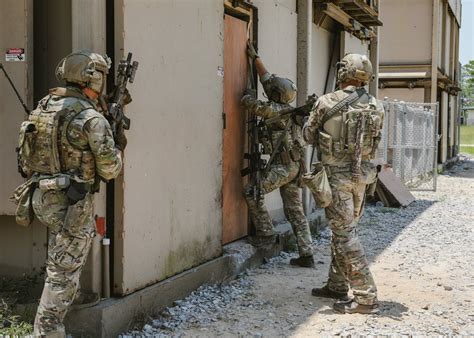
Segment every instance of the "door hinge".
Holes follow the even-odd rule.
[[[222,113],[223,125],[223,129],[226,129],[226,113],[224,112]]]

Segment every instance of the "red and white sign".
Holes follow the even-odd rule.
[[[5,55],[5,59],[6,61],[15,62],[22,62],[26,60],[25,52],[24,48],[8,48]]]

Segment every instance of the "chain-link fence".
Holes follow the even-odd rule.
[[[400,178],[410,190],[436,190],[437,174],[437,147],[438,141],[437,136],[438,104],[424,103],[401,102],[393,101],[395,102],[384,101],[386,116],[384,132],[384,138],[379,148],[380,156],[384,156],[388,163],[392,165],[393,170],[396,176]]]

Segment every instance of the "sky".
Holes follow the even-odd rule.
[[[466,64],[470,60],[474,60],[474,0],[462,0],[462,17],[461,24],[460,47],[460,60],[461,64]]]

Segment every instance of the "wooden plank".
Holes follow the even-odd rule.
[[[329,3],[323,6],[322,8],[323,12],[345,27],[349,28],[353,28],[352,27],[351,17],[339,7],[333,4]]]
[[[244,16],[248,16],[249,18],[251,15],[251,14],[250,10],[241,6],[242,5],[241,3],[237,3],[237,6],[234,7],[232,1],[228,0],[225,0],[224,3],[224,7],[229,10],[232,11],[234,11]]]
[[[383,168],[378,176],[379,181],[382,186],[393,198],[397,202],[402,206],[407,206],[412,203],[416,199],[414,197],[401,181],[393,172],[390,168]]]
[[[376,194],[378,198],[383,203],[385,207],[390,207],[390,204],[386,196],[385,197],[384,189],[379,181],[378,183],[377,181],[376,190]]]
[[[241,178],[240,171],[244,167],[243,158],[246,147],[246,116],[240,105],[240,100],[246,87],[248,66],[246,53],[247,35],[247,22],[225,14],[224,19],[224,111],[225,123],[223,145],[223,182],[222,193],[223,229],[222,240],[225,244],[243,237],[247,235],[248,219],[247,206],[244,198],[243,191],[245,181]]]

